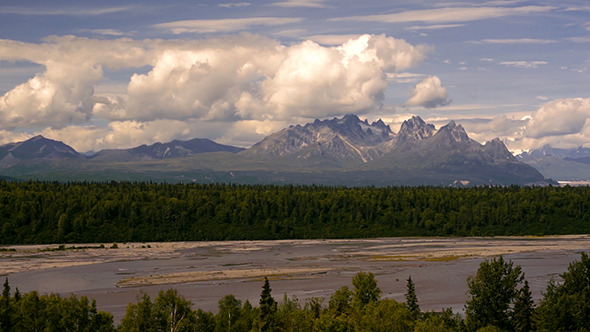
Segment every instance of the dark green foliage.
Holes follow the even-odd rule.
[[[338,316],[349,313],[351,309],[352,298],[353,294],[346,285],[336,291],[331,297],[329,301],[329,306],[328,308],[333,315],[337,317]]]
[[[378,301],[381,294],[381,289],[377,286],[377,282],[372,272],[367,273],[359,272],[353,278],[352,283],[354,287],[353,295],[352,300],[353,305],[358,307],[363,308],[370,303]]]
[[[400,236],[472,236],[505,235],[590,234],[590,187],[482,187],[461,189],[434,187],[347,188],[342,187],[199,184],[107,183],[82,183],[7,182],[0,180],[0,244],[61,243],[105,242],[110,243],[159,241],[312,238],[346,238]]]
[[[586,253],[582,253],[580,261],[576,261],[570,264],[567,271],[561,275],[563,282],[559,285],[552,279],[547,286],[546,292],[539,306],[535,311],[536,324],[539,330],[548,331],[586,331],[590,330],[590,259]]]
[[[264,278],[263,290],[262,290],[259,303],[260,307],[261,331],[272,331],[274,326],[274,316],[277,309],[277,304],[271,294],[272,288],[271,290],[270,284],[267,277]]]
[[[519,292],[517,286],[523,281],[524,277],[520,266],[513,266],[512,261],[506,262],[501,255],[500,257],[490,260],[486,260],[481,263],[476,275],[468,278],[468,287],[471,298],[466,305],[466,314],[467,324],[470,329],[474,331],[480,328],[491,326],[499,327],[502,330],[513,330],[511,319],[512,315],[512,306]]]
[[[534,309],[534,303],[532,298],[532,294],[529,287],[528,281],[525,280],[523,287],[519,291],[516,296],[514,300],[514,307],[512,315],[512,323],[514,330],[518,332],[531,331],[533,328],[532,324],[532,320]]]
[[[8,331],[13,327],[12,321],[13,311],[14,309],[11,304],[11,297],[10,286],[7,277],[4,284],[2,294],[0,298],[0,331]]]
[[[56,294],[40,295],[35,291],[27,293],[22,296],[17,292],[11,297],[8,280],[6,280],[0,302],[0,311],[2,319],[0,323],[0,331],[92,331],[109,332],[114,331],[113,316],[109,313],[97,311],[95,301],[90,302],[85,296],[79,298],[73,295],[68,298],[63,298]]]
[[[407,280],[407,287],[405,296],[406,300],[406,306],[411,313],[415,320],[416,319],[420,316],[420,308],[419,306],[414,284],[411,278],[411,276],[409,276]]]

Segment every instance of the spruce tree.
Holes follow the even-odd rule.
[[[418,319],[420,315],[420,308],[418,302],[417,296],[415,290],[415,286],[411,278],[411,275],[407,280],[407,291],[405,295],[406,301],[406,306],[412,314],[412,315],[414,319]]]
[[[259,304],[260,306],[260,312],[262,325],[261,328],[262,331],[269,331],[273,330],[273,323],[274,314],[277,309],[277,304],[271,294],[272,288],[271,290],[270,284],[266,276],[265,279],[263,287]]]
[[[0,331],[9,331],[12,327],[11,319],[12,313],[11,299],[10,290],[10,286],[7,278],[6,277],[1,297],[0,298]]]
[[[534,309],[533,306],[532,294],[529,287],[528,281],[525,280],[523,286],[518,293],[514,301],[514,305],[512,318],[514,330],[518,332],[528,331],[532,331],[532,317]]]

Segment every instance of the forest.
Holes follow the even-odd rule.
[[[521,267],[499,257],[482,261],[476,274],[467,278],[469,300],[465,305],[465,317],[446,309],[436,312],[421,312],[415,285],[410,276],[407,280],[404,303],[382,298],[376,277],[372,272],[359,272],[352,279],[352,290],[346,285],[334,292],[326,302],[321,298],[312,298],[302,305],[297,298],[285,295],[280,302],[274,299],[269,279],[265,277],[258,306],[254,306],[248,301],[243,302],[229,293],[219,300],[217,313],[191,309],[193,305],[174,289],[162,290],[154,300],[144,293],[138,297],[137,302],[128,304],[125,315],[116,328],[111,313],[97,311],[95,301],[73,295],[67,298],[54,294],[40,295],[34,291],[21,295],[18,290],[12,292],[7,278],[0,299],[0,331],[207,331],[481,331],[590,331],[590,258],[582,252],[581,259],[570,264],[567,271],[561,274],[559,282],[551,278],[540,302],[535,305],[526,279]]]
[[[27,182],[0,181],[0,244],[85,243],[147,241],[176,241],[353,238],[413,236],[487,236],[585,234],[590,233],[590,187],[522,187],[518,186],[459,188],[433,187],[350,187],[199,184],[168,184],[117,182],[101,183],[79,182],[67,183],[31,181]]]

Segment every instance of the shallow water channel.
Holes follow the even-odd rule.
[[[535,300],[539,299],[549,279],[563,273],[571,262],[580,258],[580,252],[590,250],[590,237],[586,236],[530,238],[395,238],[344,240],[237,241],[219,242],[139,243],[119,244],[119,249],[86,249],[58,251],[38,251],[51,246],[13,246],[17,252],[0,252],[0,275],[8,275],[11,287],[18,287],[21,292],[36,290],[42,293],[56,292],[66,296],[72,293],[96,298],[98,309],[113,313],[116,322],[120,321],[129,302],[135,302],[140,291],[144,291],[154,298],[160,290],[175,288],[198,308],[216,312],[218,299],[227,294],[233,294],[239,299],[258,305],[263,276],[268,275],[274,298],[280,302],[285,294],[291,297],[296,296],[302,304],[311,297],[323,297],[325,306],[334,290],[346,285],[351,286],[352,277],[359,271],[374,272],[383,297],[403,302],[407,277],[412,276],[422,310],[437,310],[450,307],[456,312],[461,312],[468,297],[466,282],[467,276],[475,274],[481,261],[501,254],[523,268]]]

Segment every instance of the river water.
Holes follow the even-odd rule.
[[[511,238],[397,238],[346,240],[241,241],[215,242],[192,242],[157,244],[119,244],[120,249],[101,252],[95,249],[46,253],[35,252],[28,246],[26,252],[17,246],[18,253],[0,253],[0,261],[23,267],[23,269],[0,271],[0,275],[7,275],[12,288],[18,287],[21,293],[36,290],[42,293],[59,293],[64,296],[71,294],[95,298],[99,309],[111,312],[117,323],[123,317],[127,304],[135,301],[142,290],[154,298],[160,290],[174,288],[193,303],[193,307],[216,312],[218,299],[231,293],[239,299],[258,305],[264,271],[274,271],[269,277],[274,298],[280,303],[285,295],[297,297],[302,305],[311,297],[324,298],[325,306],[334,290],[346,285],[351,288],[352,277],[360,271],[374,272],[383,297],[403,302],[408,276],[413,278],[420,306],[423,311],[451,308],[456,312],[462,313],[468,297],[466,279],[475,273],[481,262],[501,254],[523,269],[536,301],[540,299],[549,279],[565,272],[571,262],[580,258],[580,252],[590,249],[590,238],[586,236],[571,237]],[[149,277],[207,272],[221,275],[229,271],[245,273],[242,277],[188,278],[180,283],[161,278],[156,282]],[[123,279],[145,277],[144,284],[121,287]],[[63,259],[66,263],[47,268],[42,262]],[[149,246],[151,251],[142,252],[140,248]]]

